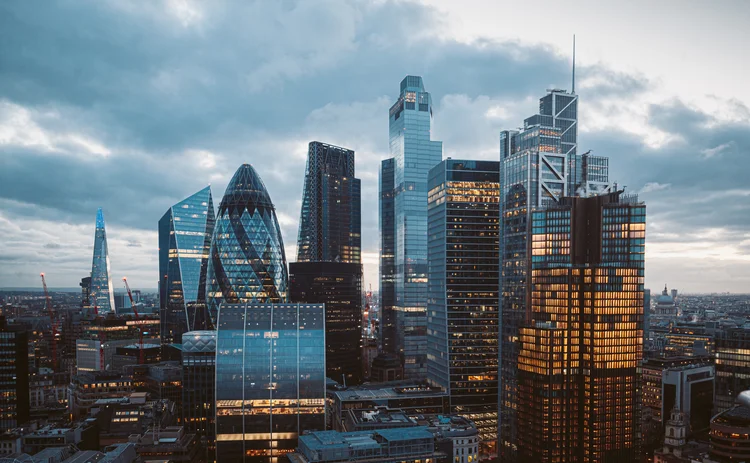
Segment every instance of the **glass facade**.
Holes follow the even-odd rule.
[[[206,461],[215,461],[215,387],[216,331],[190,331],[182,335],[182,390],[183,424],[187,432],[195,433],[201,445]]]
[[[396,334],[395,287],[395,257],[394,174],[395,161],[392,157],[381,162],[380,181],[379,215],[380,219],[380,262],[379,271],[381,316],[380,323],[380,347],[381,351],[392,354],[398,353]]]
[[[290,264],[290,275],[289,288],[291,301],[297,303],[325,303],[326,357],[326,376],[342,384],[349,386],[361,383],[362,379],[361,347],[362,339],[362,269],[360,264],[337,262],[299,262]]]
[[[319,261],[353,263],[361,263],[361,189],[360,180],[354,177],[355,172],[354,151],[348,149],[313,141],[309,145],[298,237],[297,262],[312,262]]]
[[[750,329],[742,328],[727,328],[717,332],[715,340],[716,344],[716,358],[715,362],[716,368],[716,406],[719,413],[734,407],[736,397],[743,391],[750,389]]]
[[[527,321],[519,333],[521,347],[518,359],[517,390],[518,455],[519,461],[562,462],[632,462],[640,459],[640,378],[639,369],[643,348],[643,316],[645,227],[645,206],[634,197],[617,192],[589,198],[564,198],[559,205],[533,212],[530,234],[531,254],[530,310]]]
[[[161,332],[162,344],[180,342],[183,333],[194,330],[207,329],[210,325],[206,309],[206,279],[211,240],[215,221],[214,209],[210,187],[206,187],[170,208],[159,221],[159,249]]]
[[[528,314],[528,284],[527,235],[532,211],[556,204],[564,197],[574,195],[587,196],[609,191],[608,172],[608,158],[577,154],[577,123],[578,95],[560,90],[553,90],[540,99],[539,113],[526,119],[521,130],[500,132],[500,200],[501,208],[500,231],[500,385],[499,450],[502,461],[516,462],[517,435],[516,410],[517,406],[516,377],[519,348],[519,330]]]
[[[442,160],[442,142],[431,140],[432,103],[430,94],[426,92],[421,77],[407,76],[401,81],[399,97],[389,110],[389,139],[390,153],[393,159],[393,232],[382,230],[388,220],[381,219],[381,236],[393,233],[394,270],[395,351],[400,354],[404,365],[404,378],[409,379],[426,378],[427,368],[426,340],[427,260],[427,178],[429,170]],[[385,181],[381,176],[381,186]]]
[[[0,432],[10,431],[28,422],[30,415],[29,367],[28,343],[29,339],[28,333],[22,327],[12,328],[7,326],[5,318],[0,315]]]
[[[211,320],[215,322],[221,302],[287,302],[288,272],[283,242],[274,206],[262,181],[251,165],[243,164],[236,172],[228,185],[219,207],[212,240],[208,265],[207,290],[207,303]]]
[[[498,346],[499,210],[499,162],[488,161],[446,160],[431,169],[429,176],[428,219],[428,253],[429,269],[427,359],[428,379],[431,383],[445,388],[450,398],[451,412],[461,415],[475,422],[480,438],[480,454],[487,459],[497,455]]]
[[[90,295],[95,298],[95,302],[98,313],[103,314],[115,311],[113,284],[110,277],[110,262],[109,258],[105,226],[102,209],[100,207],[97,212],[91,279]]]
[[[216,461],[277,463],[284,454],[294,451],[300,435],[306,431],[325,429],[325,317],[323,304],[256,303],[234,304],[223,303],[217,323],[216,387]]]

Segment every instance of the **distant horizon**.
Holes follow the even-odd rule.
[[[694,292],[678,292],[678,296],[703,296],[718,295],[741,296],[750,296],[750,292],[746,293],[740,293],[715,291],[717,292],[696,293]],[[43,289],[40,289],[32,287],[0,287],[0,292],[18,291],[35,292],[43,293]],[[65,287],[56,288],[54,287],[50,287],[47,289],[51,292],[77,293],[81,293],[81,288]],[[156,289],[150,288],[144,289],[133,287],[133,291],[139,290],[143,294],[158,294],[158,288]],[[125,294],[125,290],[120,291],[115,289],[115,294]],[[377,294],[380,292],[373,289],[373,294]],[[648,290],[653,288],[644,288]],[[652,298],[655,293],[652,292]]]

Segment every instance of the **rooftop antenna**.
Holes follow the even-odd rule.
[[[572,69],[572,94],[575,94],[575,33],[573,36],[573,50]]]

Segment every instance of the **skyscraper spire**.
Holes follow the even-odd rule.
[[[575,33],[573,36],[573,48],[572,69],[572,86],[571,93],[575,95]]]
[[[91,294],[95,297],[97,306],[100,313],[115,312],[114,294],[112,282],[110,278],[110,261],[109,259],[105,225],[102,209],[100,207],[97,211],[94,247],[91,276]]]

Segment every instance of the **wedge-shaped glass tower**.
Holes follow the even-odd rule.
[[[162,342],[166,344],[180,341],[183,333],[195,330],[207,329],[210,323],[207,316],[206,305],[206,279],[210,246],[215,220],[215,215],[210,187],[208,186],[171,207],[159,221],[159,240],[160,296]]]
[[[91,277],[91,286],[90,293],[95,299],[95,305],[99,313],[115,312],[114,294],[112,282],[110,276],[110,263],[108,252],[107,240],[102,209],[97,209],[95,236]]]
[[[228,185],[218,211],[210,252],[208,268],[207,295],[209,313],[214,323],[221,303],[268,302],[278,303],[287,301],[288,272],[282,237],[274,206],[262,181],[251,165],[243,164],[236,172]]]

